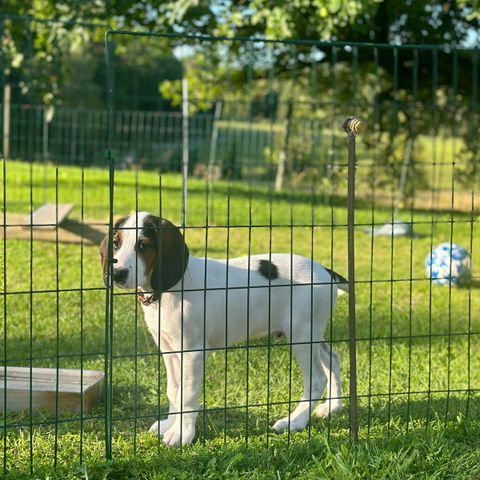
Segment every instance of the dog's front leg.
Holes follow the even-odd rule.
[[[177,404],[177,393],[180,374],[180,367],[178,354],[169,352],[164,352],[163,356],[167,377],[167,395],[169,402],[169,414],[167,419],[160,421],[156,421],[150,428],[149,432],[161,436],[163,436],[168,429],[172,426],[175,420],[175,413],[179,411]]]
[[[187,445],[191,443],[195,436],[195,424],[199,409],[199,399],[203,375],[203,365],[205,352],[202,351],[198,352],[187,352],[181,353],[178,357],[180,364],[180,379],[176,403],[180,413],[176,415],[173,425],[164,433],[163,440],[166,445],[173,446]]]

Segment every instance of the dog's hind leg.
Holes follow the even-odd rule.
[[[314,414],[319,417],[325,417],[331,414],[342,412],[342,390],[340,372],[340,363],[338,355],[331,349],[327,343],[322,343],[320,346],[321,360],[322,366],[326,373],[328,382],[328,399],[317,408]]]
[[[313,345],[313,349],[308,345],[293,345],[293,349],[303,376],[304,388],[302,399],[296,408],[290,415],[279,420],[272,427],[275,431],[280,432],[288,430],[292,431],[301,431],[307,426],[310,416],[319,400],[323,394],[327,381],[326,376],[322,367],[320,349],[318,345]]]

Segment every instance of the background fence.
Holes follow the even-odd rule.
[[[166,413],[165,374],[158,352],[145,328],[135,292],[108,291],[110,310],[105,313],[105,291],[97,258],[99,241],[112,225],[109,217],[147,210],[182,225],[182,206],[188,201],[184,232],[192,256],[226,258],[265,252],[296,252],[344,275],[348,273],[347,236],[347,169],[346,138],[340,127],[347,116],[356,112],[368,123],[368,131],[358,139],[357,198],[355,205],[356,259],[355,263],[358,418],[361,437],[381,438],[420,429],[439,429],[460,418],[474,423],[478,417],[479,357],[478,276],[475,269],[469,288],[437,287],[423,263],[437,243],[457,243],[469,250],[474,265],[480,252],[476,195],[478,190],[478,57],[477,50],[311,42],[274,42],[122,33],[113,31],[107,38],[109,93],[108,110],[56,106],[50,123],[45,107],[14,103],[11,108],[10,155],[3,164],[3,365],[101,370],[106,374],[106,401],[89,411],[61,414],[56,393],[53,413],[37,412],[31,400],[25,413],[3,414],[3,472],[35,471],[38,464],[91,461],[103,456],[118,458],[163,448],[160,440],[145,433],[152,421]],[[288,413],[300,399],[301,381],[289,341],[262,339],[212,353],[205,373],[197,432],[200,441],[236,442],[261,447],[285,440],[270,433],[271,422]],[[179,110],[182,101],[180,77],[160,84],[160,92],[174,104],[175,112],[128,110],[124,86],[134,82],[122,56],[140,47],[147,57],[162,49],[172,55],[169,60],[190,81],[188,200],[184,195],[181,175],[184,118]],[[76,203],[69,220],[51,233],[19,227],[45,200],[55,203]],[[344,387],[350,379],[347,300],[341,299],[324,337],[341,356]],[[347,415],[313,421],[299,439],[348,435],[350,425]],[[404,221],[414,234],[405,236],[378,235],[383,224]],[[110,172],[102,158],[110,149],[116,162]]]
[[[265,182],[284,176],[282,186],[288,185],[287,176],[299,188],[307,175],[316,175],[323,190],[338,190],[345,175],[339,142],[339,118],[354,111],[361,113],[371,126],[361,145],[369,152],[376,152],[375,162],[359,171],[361,186],[370,192],[372,179],[381,187],[402,184],[402,192],[410,199],[414,190],[424,201],[430,190],[441,191],[434,199],[443,209],[448,207],[452,161],[455,161],[456,205],[470,210],[469,200],[458,193],[479,184],[476,136],[478,92],[477,82],[478,58],[474,50],[443,47],[407,49],[342,45],[307,45],[301,43],[287,47],[271,44],[268,49],[259,43],[250,48],[239,47],[229,52],[205,43],[201,47],[193,41],[184,46],[167,39],[159,39],[155,49],[148,37],[137,38],[117,37],[112,57],[115,74],[115,139],[112,144],[119,168],[159,168],[163,171],[180,171],[182,160],[181,77],[189,79],[189,166],[191,173],[201,176],[207,164],[216,163],[215,176]],[[10,111],[10,159],[52,162],[56,164],[104,165],[106,137],[106,73],[103,42],[106,25],[41,20],[27,17],[2,16],[0,28],[5,38],[0,83],[12,87]],[[41,55],[46,36],[53,50],[43,61]]]

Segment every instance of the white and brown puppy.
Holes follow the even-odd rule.
[[[212,349],[224,349],[227,345],[274,333],[283,333],[291,344],[302,373],[304,389],[302,398],[295,410],[288,416],[277,421],[272,428],[277,431],[300,431],[306,427],[310,416],[328,384],[328,400],[318,407],[315,413],[322,417],[342,410],[340,369],[338,356],[323,342],[325,329],[335,307],[339,290],[347,291],[347,281],[339,275],[304,257],[287,254],[267,254],[224,260],[197,258],[190,256],[181,231],[169,221],[141,212],[117,221],[114,228],[113,243],[113,279],[118,288],[139,289],[147,326],[163,355],[167,374],[167,395],[170,403],[168,419],[154,423],[149,431],[162,436],[164,443],[173,446],[191,443],[194,438],[205,358]],[[100,249],[105,279],[107,274],[107,253],[108,239],[105,238]]]

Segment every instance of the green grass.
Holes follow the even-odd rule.
[[[159,411],[166,413],[165,373],[133,295],[115,296],[113,355],[113,463],[104,463],[104,407],[99,406],[81,422],[78,416],[61,416],[55,448],[55,417],[34,412],[31,429],[28,413],[7,416],[7,433],[1,437],[0,450],[6,444],[8,478],[29,476],[32,446],[34,476],[41,478],[51,475],[68,478],[394,478],[472,478],[480,476],[480,405],[477,390],[480,386],[480,297],[477,289],[451,289],[429,285],[422,265],[431,245],[450,240],[470,248],[471,236],[474,262],[480,253],[479,220],[460,214],[403,212],[402,218],[417,221],[415,240],[404,238],[372,238],[359,232],[356,238],[359,420],[361,442],[353,446],[348,439],[348,414],[322,421],[315,419],[306,433],[276,436],[268,429],[274,420],[286,414],[289,391],[289,348],[281,343],[272,348],[272,364],[269,390],[272,407],[266,408],[267,388],[266,347],[250,348],[248,376],[245,349],[214,353],[207,364],[205,395],[206,412],[198,419],[199,442],[181,452],[164,448],[158,440],[145,433]],[[0,298],[2,313],[6,297],[6,332],[1,320],[1,359],[6,338],[8,364],[40,366],[57,366],[68,368],[80,368],[83,349],[83,368],[104,370],[104,298],[97,246],[83,246],[73,245],[51,243],[11,239],[6,242],[7,257],[0,262],[7,268],[7,292],[48,291],[31,296],[25,292]],[[272,251],[295,251],[347,275],[346,208],[340,197],[332,209],[304,193],[271,194],[265,189],[237,183],[219,183],[215,188],[215,217],[207,234],[205,181],[193,180],[189,183],[188,226],[186,237],[192,256],[226,257],[227,195],[230,191],[230,257],[248,253],[249,223],[264,226],[251,229],[250,254],[268,251],[270,213],[274,224],[271,237]],[[34,208],[56,198],[55,169],[33,166],[17,162],[7,163],[7,213],[29,213],[31,184]],[[118,217],[138,209],[159,212],[159,178],[150,173],[115,172],[115,212]],[[84,218],[104,222],[108,219],[108,171],[88,168],[84,175]],[[342,359],[342,377],[346,396],[349,392],[347,297],[341,298],[327,334]],[[70,218],[81,219],[81,169],[62,166],[58,172],[58,201],[76,204]],[[181,180],[176,174],[162,176],[162,216],[180,222]],[[301,383],[296,364],[292,365],[292,402],[301,396]],[[372,209],[365,205],[356,211],[357,224],[372,223]],[[391,218],[391,210],[376,208],[373,217],[378,224]],[[59,290],[79,289],[82,281],[85,291],[61,291],[58,295],[49,291],[57,288],[57,257]],[[247,381],[250,407],[245,409]],[[57,456],[57,473],[51,473]],[[370,284],[370,264],[375,282]],[[162,395],[158,398],[158,377]]]

